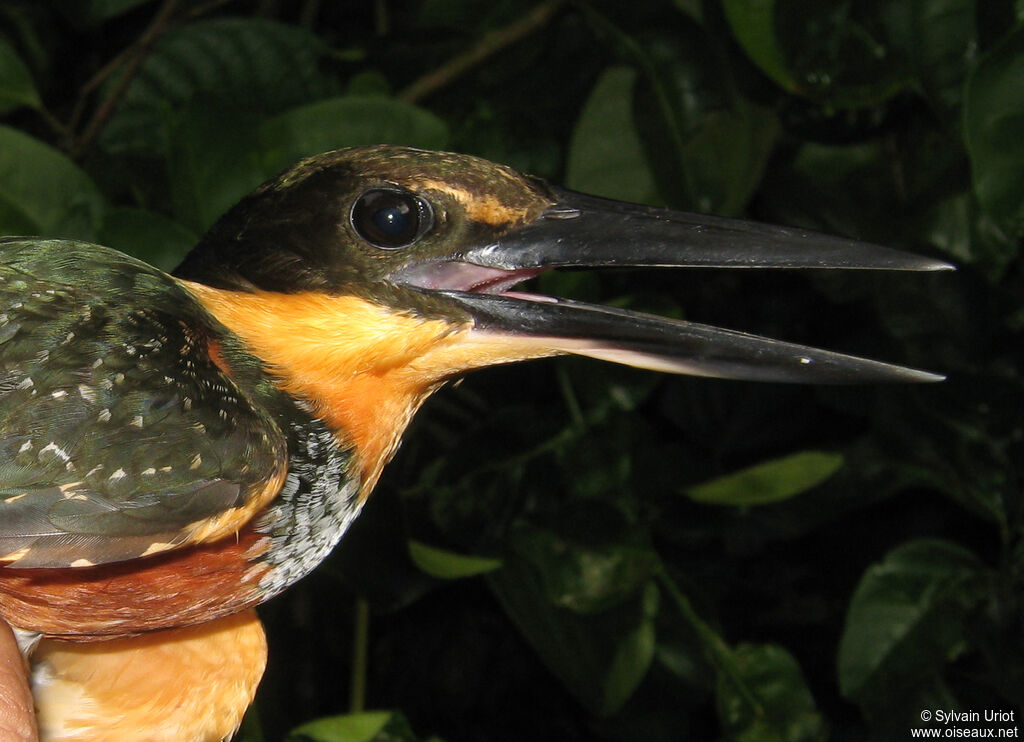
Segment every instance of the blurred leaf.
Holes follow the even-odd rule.
[[[1024,25],[1013,31],[982,58],[968,80],[965,96],[965,136],[973,174],[975,194],[983,206],[1010,236],[1018,237],[1024,233],[1024,139],[1020,135],[1024,122]]]
[[[346,95],[355,96],[389,96],[393,92],[391,84],[385,75],[377,70],[368,70],[356,74],[349,78],[345,91]]]
[[[38,234],[42,231],[32,219],[15,203],[0,193],[0,236],[14,236]]]
[[[321,39],[300,28],[258,19],[220,18],[183,25],[160,38],[134,78],[99,139],[105,150],[112,153],[164,154],[168,152],[170,137],[168,125],[184,110],[193,111],[189,103],[210,104],[221,110],[233,109],[253,114],[272,114],[332,94],[338,87],[336,82],[321,71],[321,62],[330,51]]]
[[[189,228],[201,233],[211,226],[215,220],[248,193],[274,173],[264,166],[258,142],[256,117],[235,110],[203,107],[193,109],[174,127],[168,164],[174,216]]]
[[[400,712],[381,711],[354,713],[319,719],[301,726],[291,732],[288,739],[296,742],[418,742],[419,738],[411,730],[406,719]]]
[[[594,426],[568,440],[556,451],[560,469],[566,473],[562,487],[575,498],[590,518],[599,507],[598,500],[610,500],[614,505],[610,510],[613,518],[621,522],[623,512],[631,511],[636,498],[632,485],[634,472],[632,451],[633,445],[643,434],[637,429],[638,423],[621,414],[622,407],[630,403],[633,390],[629,387],[601,387],[613,379],[613,374],[606,377],[598,376],[592,385],[581,383],[578,389],[580,396],[588,407],[588,423]],[[595,391],[607,396],[596,399],[587,399]],[[563,371],[559,376],[568,383],[571,377]],[[582,528],[587,529],[587,518]]]
[[[428,575],[441,579],[456,579],[475,576],[500,569],[503,562],[499,559],[460,554],[430,546],[416,540],[409,540],[408,545],[410,557],[417,567]]]
[[[923,221],[922,231],[928,242],[959,262],[971,262],[976,258],[972,253],[971,226],[972,199],[966,194],[960,194],[936,203]]]
[[[45,144],[12,128],[0,125],[0,234],[24,234],[92,240],[106,204],[91,179],[63,154]]]
[[[30,72],[12,45],[0,36],[0,114],[23,106],[38,108],[41,104],[40,99]]]
[[[240,727],[233,738],[234,742],[266,742],[259,716],[258,705],[254,703],[254,705],[250,706],[243,717]]]
[[[642,46],[631,38],[620,35],[643,72],[634,92],[636,123],[661,196],[672,205],[694,211],[731,215],[741,213],[761,178],[779,131],[778,119],[772,111],[734,95],[735,82],[728,68],[718,63],[718,51],[705,32],[691,24],[665,31]]]
[[[644,619],[635,628],[624,637],[612,660],[604,689],[603,707],[613,712],[623,707],[646,675],[654,657],[656,646],[656,632],[654,620],[657,615],[659,603],[659,592],[653,583],[648,583],[643,593],[643,611]]]
[[[98,242],[135,256],[164,271],[171,271],[198,240],[198,234],[183,225],[160,214],[142,209],[124,207],[110,209],[106,213],[99,231]]]
[[[839,648],[838,669],[840,688],[844,696],[869,707],[916,685],[935,673],[964,650],[966,637],[965,615],[986,593],[985,566],[974,554],[958,544],[937,540],[915,540],[899,546],[865,573],[852,598]]]
[[[735,683],[728,677],[720,674],[717,695],[718,711],[727,740],[738,742],[822,742],[828,738],[825,722],[818,711],[799,664],[786,649],[775,645],[740,645],[733,653],[742,680],[758,704],[758,708],[751,707],[749,696],[737,691]]]
[[[968,67],[965,62],[974,56],[978,41],[975,19],[975,0],[911,0],[891,4],[886,20],[889,35],[907,58],[911,68],[923,91],[938,110],[952,113],[962,102],[963,85]],[[948,120],[959,129],[959,117],[949,116]]]
[[[700,0],[673,0],[673,4],[677,9],[691,17],[695,22],[702,22],[703,18],[703,11]]]
[[[701,127],[688,139],[682,152],[682,165],[688,173],[696,198],[695,207],[700,211],[734,216],[743,210],[761,179],[779,132],[778,120],[770,110],[743,103],[733,110],[710,112]]]
[[[634,117],[644,151],[660,196],[673,206],[696,210],[703,196],[693,175],[683,164],[684,148],[701,126],[710,112],[723,110],[729,106],[726,97],[732,83],[723,69],[714,64],[715,53],[704,29],[692,22],[675,25],[641,41],[633,38],[611,24],[611,33],[625,49],[641,73],[633,92]]]
[[[827,112],[847,108],[866,108],[885,104],[908,86],[910,76],[904,62],[891,46],[886,33],[886,12],[892,4],[841,0],[790,0],[777,5],[775,23],[778,43],[785,52],[787,68],[799,84],[802,92],[820,105]]]
[[[900,210],[903,200],[893,179],[893,157],[880,139],[870,138],[863,142],[837,145],[811,141],[803,143],[791,164],[792,170],[781,184],[772,183],[762,191],[762,197],[770,200],[779,220],[827,232],[842,234],[885,243],[893,239],[893,229],[900,224],[892,219],[894,212],[905,216],[905,211]]]
[[[735,36],[748,55],[763,72],[787,91],[797,92],[798,84],[788,70],[784,56],[775,34],[775,0],[726,0],[723,4],[727,18]]]
[[[521,525],[513,533],[511,541],[519,555],[526,557],[539,574],[545,593],[552,604],[582,614],[598,613],[609,609],[634,596],[641,587],[647,583],[656,565],[656,557],[650,550],[614,542],[602,547],[590,547],[570,542],[548,531]],[[576,508],[577,518],[584,512],[583,508]],[[591,524],[580,524],[580,530],[590,528]]]
[[[604,72],[594,87],[573,133],[567,162],[566,185],[571,188],[601,196],[638,203],[650,203],[657,198],[652,176],[633,123],[632,94],[636,79],[636,71],[627,67],[611,67]]]
[[[761,463],[751,467],[687,489],[686,494],[695,501],[712,504],[727,505],[756,505],[776,502],[790,498],[815,487],[827,480],[844,465],[843,455],[814,451],[805,451],[770,461]]]
[[[342,147],[371,144],[395,144],[432,149],[444,149],[449,141],[446,123],[424,109],[387,97],[350,95],[320,101],[291,109],[264,122],[259,127],[261,150],[265,159],[264,170],[270,176],[305,157]]]
[[[424,110],[392,99],[375,96],[345,96],[298,107],[266,120],[244,111],[205,105],[194,107],[173,130],[169,168],[176,217],[193,228],[201,231],[258,185],[305,157],[341,147],[362,144],[391,143],[442,149],[447,140],[447,129],[443,122]]]
[[[616,712],[631,695],[646,673],[653,658],[654,623],[658,607],[657,589],[653,582],[640,583],[632,576],[627,583],[632,589],[632,597],[624,601],[621,596],[607,610],[596,610],[599,606],[592,602],[581,606],[570,599],[570,606],[587,608],[585,613],[564,607],[564,596],[558,595],[559,584],[551,585],[552,572],[559,568],[553,561],[558,544],[549,534],[522,526],[517,530],[503,569],[488,576],[488,583],[497,595],[506,611],[544,662],[572,694],[592,712],[603,716]],[[592,579],[616,593],[611,581],[616,569],[603,559],[585,574],[579,579]],[[586,594],[587,588],[581,585],[577,588]]]

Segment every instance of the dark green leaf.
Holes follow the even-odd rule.
[[[574,130],[567,162],[566,184],[572,188],[601,196],[639,203],[650,203],[657,198],[652,176],[633,124],[632,93],[636,78],[636,71],[627,67],[613,67],[604,72],[593,89]]]
[[[87,240],[93,239],[105,205],[104,200],[89,177],[60,152],[37,140],[9,127],[0,126],[0,230],[0,234],[26,234],[53,237],[69,237]]]
[[[889,36],[905,56],[922,90],[937,109],[953,113],[961,103],[964,81],[968,67],[965,62],[974,56],[978,41],[975,20],[975,0],[911,0],[907,2],[893,3],[886,18]],[[959,123],[956,118],[950,116],[952,122]]]
[[[168,125],[183,110],[195,110],[190,104],[213,104],[218,110],[233,109],[259,115],[273,114],[328,95],[337,89],[336,83],[321,72],[321,63],[330,50],[321,39],[300,28],[257,19],[223,18],[183,25],[160,39],[133,80],[113,116],[102,132],[101,143],[111,153],[163,154],[168,151],[170,136]]]
[[[655,621],[659,605],[659,591],[653,583],[649,583],[644,589],[642,607],[643,617],[639,623],[623,637],[611,661],[604,688],[603,707],[610,712],[621,709],[630,698],[646,675],[653,660],[656,647],[656,634]]]
[[[893,239],[894,230],[900,225],[894,219],[895,214],[905,215],[899,208],[901,196],[898,183],[894,182],[892,156],[880,139],[869,139],[864,142],[836,145],[810,141],[803,144],[792,162],[792,173],[778,186],[765,191],[763,196],[772,201],[781,221],[798,224],[830,233],[843,234],[886,243]]]
[[[744,209],[766,166],[779,130],[777,118],[770,110],[728,94],[736,83],[729,75],[728,69],[716,64],[716,51],[711,41],[698,29],[684,25],[674,36],[656,39],[642,48],[631,47],[644,73],[634,93],[636,116],[646,154],[661,194],[673,205],[694,211],[737,214]]]
[[[155,212],[133,208],[115,208],[106,212],[97,238],[101,244],[118,249],[141,259],[165,271],[171,271],[198,240],[198,234],[179,223]]]
[[[262,123],[259,128],[260,148],[265,159],[264,170],[269,176],[305,157],[322,152],[349,146],[371,144],[395,144],[440,150],[447,146],[448,132],[445,123],[424,109],[387,97],[350,95],[320,101],[291,109]]]
[[[349,79],[345,91],[346,95],[355,96],[388,96],[393,92],[390,82],[382,73],[376,70],[370,70],[354,75]]]
[[[202,106],[191,109],[173,132],[169,164],[175,216],[196,230],[206,229],[220,215],[258,185],[304,157],[337,148],[360,144],[391,143],[442,149],[448,136],[445,125],[431,114],[408,104],[382,97],[346,96],[299,107],[265,120],[236,109]]]
[[[973,174],[974,192],[982,205],[1009,234],[1019,236],[1024,233],[1024,139],[1020,136],[1024,120],[1024,27],[1018,27],[983,57],[968,80],[965,96],[965,136]]]
[[[723,4],[727,18],[737,39],[750,57],[766,75],[788,91],[795,92],[798,86],[796,81],[788,71],[783,53],[778,43],[774,29],[776,0],[726,0]]]
[[[552,604],[582,614],[599,613],[611,608],[632,596],[649,580],[656,563],[656,558],[649,550],[614,542],[605,547],[589,547],[570,542],[552,533],[523,525],[514,532],[513,540],[517,552],[528,560],[539,573],[545,593]]]
[[[0,37],[0,114],[24,106],[35,108],[40,106],[41,102],[30,72],[12,45]]]
[[[168,162],[174,217],[189,228],[199,233],[210,227],[217,218],[249,192],[273,174],[263,163],[256,132],[257,119],[236,110],[203,107],[191,110],[174,129]]]
[[[41,234],[42,230],[15,200],[9,196],[0,193],[0,235],[9,236]]]
[[[936,203],[925,219],[922,229],[929,243],[937,247],[946,255],[959,262],[971,262],[975,257],[972,252],[971,229],[971,221],[972,201],[968,194],[959,194],[948,199]]]
[[[254,704],[246,712],[239,728],[235,735],[232,739],[236,742],[266,742],[266,738],[259,718],[258,705]]]
[[[775,26],[778,42],[785,52],[787,69],[799,83],[801,91],[819,104],[826,111],[850,108],[866,108],[885,104],[908,86],[911,76],[904,61],[893,49],[887,37],[886,10],[892,4],[867,2],[856,3],[843,0],[791,0],[777,4]]]
[[[787,499],[813,488],[825,481],[843,466],[844,459],[843,455],[814,451],[806,451],[763,463],[687,489],[686,493],[690,498],[700,502],[723,505],[755,505],[776,502]]]
[[[680,11],[690,16],[695,22],[701,22],[703,18],[703,11],[699,0],[673,0],[673,5]]]
[[[488,576],[488,583],[498,596],[506,611],[544,662],[572,694],[593,712],[602,715],[614,713],[628,700],[646,673],[653,658],[654,628],[658,602],[656,586],[651,581],[639,584],[632,578],[626,582],[634,587],[632,597],[625,601],[620,597],[612,608],[584,613],[565,607],[566,595],[552,592],[561,586],[551,584],[552,572],[558,569],[554,561],[557,541],[540,531],[518,529],[513,552],[506,559],[504,568]],[[594,574],[581,575],[580,579],[595,579],[598,584],[607,584],[609,577],[606,563],[592,565]]]
[[[749,694],[739,692],[733,679],[720,675],[718,684],[717,699],[719,714],[727,740],[738,742],[822,742],[828,738],[824,720],[818,711],[800,666],[788,651],[777,645],[741,645],[735,649],[733,655],[742,680]],[[757,707],[752,707],[750,695],[757,702]]]
[[[965,615],[982,597],[986,590],[985,567],[973,553],[952,542],[935,540],[918,540],[901,545],[865,573],[852,598],[839,648],[838,669],[840,688],[844,696],[870,706],[925,679],[964,650],[966,637]]]
[[[410,558],[420,570],[429,575],[441,579],[457,579],[475,576],[499,569],[502,565],[502,561],[498,559],[461,554],[429,546],[417,540],[409,540],[408,545]]]
[[[288,739],[297,742],[417,742],[417,738],[412,732],[404,716],[400,712],[380,711],[355,713],[319,719],[301,726],[291,732]]]
[[[729,215],[739,214],[743,210],[761,179],[779,132],[779,124],[774,114],[768,110],[757,106],[744,104],[733,110],[712,112],[686,142],[681,155],[682,165],[686,170],[697,197],[696,208],[701,211]]]

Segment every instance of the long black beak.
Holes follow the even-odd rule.
[[[473,317],[475,334],[506,337],[521,344],[529,341],[554,353],[572,353],[668,372],[752,380],[812,383],[903,382],[939,381],[941,375],[719,328],[567,300],[507,291],[513,285],[547,269],[561,267],[626,267],[823,268],[928,271],[953,269],[947,263],[874,245],[803,230],[628,204],[556,189],[558,201],[533,222],[510,232],[496,242],[471,246],[446,261],[404,269],[395,280],[444,295]]]
[[[475,247],[464,253],[463,260],[480,265],[508,270],[578,266],[713,267],[724,268],[826,268],[924,271],[953,269],[947,263],[879,246],[809,231],[619,202],[555,188],[559,201],[533,222],[506,235],[497,243]]]

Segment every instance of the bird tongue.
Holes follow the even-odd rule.
[[[526,268],[510,270],[488,267],[462,261],[446,261],[412,266],[399,272],[394,278],[404,284],[427,290],[451,290],[490,294],[500,294],[506,289],[539,274],[545,270],[540,268]]]

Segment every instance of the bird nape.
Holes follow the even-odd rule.
[[[0,508],[0,613],[27,641],[42,738],[68,740],[218,740],[231,736],[254,692],[265,663],[265,641],[252,609],[312,570],[335,546],[376,482],[418,405],[448,379],[475,368],[567,352],[672,373],[806,383],[935,381],[931,373],[703,325],[512,290],[545,270],[566,267],[834,268],[924,271],[950,268],[943,262],[812,232],[620,203],[569,192],[474,157],[376,145],[311,157],[259,188],[222,217],[171,276],[110,249],[72,241],[13,238],[0,241],[0,339],[4,361],[0,392]]]

